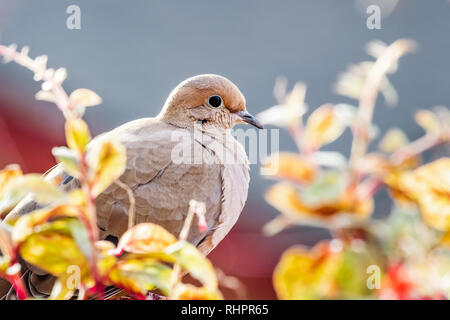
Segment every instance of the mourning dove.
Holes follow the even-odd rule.
[[[97,137],[88,145],[88,152],[106,139],[119,142],[126,148],[127,159],[126,170],[119,179],[133,191],[136,202],[136,223],[149,222],[159,224],[176,236],[179,235],[188,211],[190,199],[203,202],[206,208],[207,230],[203,232],[194,226],[191,229],[187,240],[194,244],[206,255],[217,246],[235,224],[246,202],[249,183],[249,169],[247,156],[242,146],[231,134],[232,127],[238,123],[247,123],[259,128],[263,127],[246,109],[246,101],[240,90],[229,80],[219,75],[205,74],[190,78],[180,83],[170,94],[159,115],[154,118],[145,118],[129,122],[111,131]],[[120,237],[127,229],[129,199],[126,191],[117,184],[113,184],[96,198],[98,222],[102,238]],[[65,190],[73,189],[79,186],[79,181],[64,173],[62,166],[58,165],[45,178],[52,179],[59,177]],[[35,201],[25,201],[18,205],[8,216],[6,220],[31,211],[37,208]],[[39,276],[29,275],[30,281]]]

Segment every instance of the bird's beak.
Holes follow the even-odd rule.
[[[244,122],[250,124],[256,127],[256,128],[263,129],[263,125],[261,124],[259,120],[256,119],[256,118],[246,111],[240,111],[235,114]]]

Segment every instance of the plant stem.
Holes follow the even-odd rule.
[[[8,58],[14,61],[18,64],[23,66],[31,71],[36,74],[40,75],[43,81],[51,83],[51,90],[54,94],[56,99],[55,103],[59,109],[63,112],[65,116],[72,111],[73,107],[70,102],[69,97],[64,89],[60,83],[54,81],[53,77],[49,76],[45,73],[45,70],[41,70],[36,64],[34,60],[27,55],[20,53],[9,47],[0,44],[0,55]]]
[[[126,191],[130,202],[128,214],[128,229],[132,228],[134,226],[135,222],[135,198],[133,192],[130,187],[129,187],[125,184],[119,180],[114,181],[118,186]]]
[[[88,231],[89,239],[91,246],[92,252],[92,256],[90,260],[91,265],[91,269],[92,275],[95,281],[94,292],[98,293],[100,301],[104,299],[104,286],[100,275],[98,270],[97,263],[97,253],[95,244],[98,239],[98,232],[95,199],[92,194],[91,186],[89,182],[88,171],[88,164],[85,157],[84,153],[80,155],[81,159],[80,158],[81,167],[80,174],[81,172],[80,180],[82,187],[82,189],[87,198],[86,209],[86,213],[87,219],[83,220]]]
[[[444,143],[449,143],[446,139],[444,134],[441,135],[432,133],[429,133],[418,139],[399,149],[391,155],[390,160],[394,165],[398,165],[405,161],[426,151],[427,150],[437,146]]]
[[[400,39],[390,44],[377,59],[367,76],[360,96],[359,103],[358,113],[356,122],[353,128],[354,139],[353,140],[350,159],[350,166],[354,167],[359,159],[366,153],[370,138],[369,129],[370,129],[377,97],[381,86],[384,80],[386,75],[393,64],[404,54],[413,50],[415,46],[413,41],[405,39]]]

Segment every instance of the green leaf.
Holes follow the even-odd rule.
[[[65,171],[72,176],[76,177],[80,177],[79,166],[78,157],[74,151],[66,147],[55,147],[51,150],[53,155],[57,161],[58,162],[62,163],[64,170]]]
[[[338,198],[341,194],[345,185],[345,180],[343,176],[339,172],[335,171],[325,171],[314,180],[312,184],[304,188],[300,191],[303,201],[310,206],[314,206],[319,205],[326,202],[330,202]]]
[[[103,141],[100,146],[98,146],[88,154],[88,162],[91,169],[90,178],[93,184],[92,193],[96,196],[103,192],[107,187],[124,173],[126,164],[126,152],[124,147],[118,143],[110,141]]]
[[[161,290],[166,295],[169,293],[172,275],[172,269],[168,266],[159,262],[155,259],[140,255],[131,254],[122,259],[113,267],[109,273],[110,280],[117,286],[123,288],[132,292],[136,292],[144,295],[155,287]]]
[[[12,234],[11,236],[13,241],[16,245],[20,243],[26,239],[30,235],[34,232],[36,228],[52,219],[64,217],[74,217],[78,216],[79,212],[78,208],[70,205],[62,205],[52,208],[47,208],[34,211],[27,214],[19,217],[15,223],[12,229]]]
[[[368,275],[367,271],[369,266],[378,266],[381,271],[383,266],[375,260],[366,244],[361,242],[361,247],[357,250],[353,250],[349,248],[344,249],[342,253],[342,258],[336,276],[336,282],[339,289],[339,298],[350,299],[354,299],[371,296],[374,292],[367,287],[367,283]]]
[[[75,219],[67,218],[37,226],[32,234],[27,237],[22,243],[19,248],[19,252],[23,259],[29,263],[38,267],[57,277],[65,277],[69,267],[75,266],[80,268],[80,274],[82,278],[89,276],[89,272],[88,261],[73,238],[75,226],[77,223],[81,225],[80,221]]]
[[[174,259],[176,263],[189,272],[192,276],[198,280],[207,288],[214,291],[217,288],[218,284],[217,278],[213,267],[210,261],[194,246],[186,241],[181,240],[171,245],[165,249],[165,253]]]

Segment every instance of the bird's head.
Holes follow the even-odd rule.
[[[236,123],[248,123],[258,128],[262,128],[261,123],[249,113],[247,112],[245,99],[238,87],[226,78],[218,75],[210,74],[204,74],[187,79],[179,84],[170,94],[159,116],[164,121],[179,127],[186,128],[191,128],[196,125],[200,125],[206,129],[210,128],[219,129],[231,129]]]

